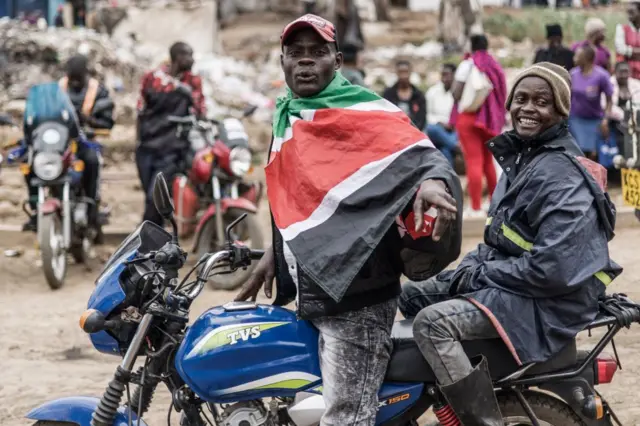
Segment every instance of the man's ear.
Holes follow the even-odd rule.
[[[281,53],[280,56],[280,61],[281,67],[284,71],[284,66],[283,61],[284,57],[284,53]]]
[[[337,52],[336,55],[335,66],[335,70],[339,70],[342,67],[343,63],[343,53],[341,52]]]

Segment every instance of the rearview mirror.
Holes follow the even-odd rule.
[[[164,219],[171,220],[175,209],[171,197],[165,178],[162,172],[159,172],[156,176],[152,196],[155,207],[158,212]]]

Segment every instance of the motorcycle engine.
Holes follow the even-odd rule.
[[[222,415],[223,419],[222,426],[277,426],[276,421],[265,408],[263,405],[254,401],[246,401],[233,404],[226,407]]]

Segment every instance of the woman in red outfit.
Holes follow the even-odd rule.
[[[501,133],[505,122],[505,104],[507,92],[505,76],[501,66],[488,52],[488,39],[483,35],[474,35],[470,37],[471,47],[471,52],[457,68],[452,89],[453,96],[457,103],[462,95],[465,83],[474,67],[486,75],[492,84],[493,88],[480,108],[475,112],[458,112],[457,104],[452,111],[451,122],[457,130],[466,165],[468,184],[468,190],[471,200],[471,210],[468,214],[472,216],[479,216],[483,214],[482,207],[482,178],[486,177],[489,195],[493,194],[497,179],[492,155],[485,144],[490,139]]]

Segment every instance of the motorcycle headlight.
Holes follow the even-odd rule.
[[[236,147],[231,150],[230,155],[230,166],[231,170],[235,176],[240,177],[244,176],[248,172],[251,167],[251,163],[252,157],[250,150],[244,147]]]
[[[63,163],[62,158],[59,154],[48,152],[41,152],[36,155],[34,159],[32,168],[35,175],[42,180],[47,181],[53,180],[60,176],[63,170]]]

